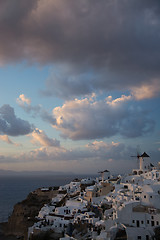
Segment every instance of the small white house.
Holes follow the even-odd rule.
[[[49,215],[49,213],[53,212],[55,210],[55,206],[52,206],[45,204],[41,209],[38,215],[38,218],[41,219],[45,218],[45,216]]]
[[[64,191],[64,190],[68,192],[66,193],[73,195],[71,194],[75,194],[81,191],[80,184],[81,186],[81,182],[75,182],[74,181],[70,182],[70,183],[63,186],[61,186],[59,187],[59,191]]]
[[[145,205],[155,208],[160,209],[160,182],[150,185],[145,185],[142,187],[141,200],[142,204]]]

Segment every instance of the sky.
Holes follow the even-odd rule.
[[[130,157],[146,151],[150,156],[152,163],[156,164],[160,159],[160,31],[160,4],[159,0],[152,1],[148,0],[82,0],[78,1],[72,0],[1,0],[0,17],[0,152],[0,169],[20,171],[45,170],[91,174],[107,169],[113,173],[117,172],[124,173],[137,167],[137,159]]]

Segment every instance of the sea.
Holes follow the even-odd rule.
[[[5,222],[9,219],[8,218],[12,213],[14,205],[19,202],[25,199],[30,192],[33,191],[38,188],[43,187],[51,187],[64,185],[72,181],[73,179],[78,178],[82,179],[88,176],[84,175],[78,175],[80,176],[74,175],[25,175],[27,176],[15,175],[11,176],[7,175],[0,175],[0,222]],[[91,176],[89,177],[93,177],[95,176]]]

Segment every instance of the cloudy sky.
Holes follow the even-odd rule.
[[[137,161],[129,156],[146,151],[151,157],[153,163],[160,161],[160,45],[160,4],[159,0],[152,1],[148,0],[82,0],[78,1],[72,0],[0,0],[1,5],[0,12],[0,147],[0,168],[15,170],[48,170],[81,173],[93,173],[107,169],[113,172],[119,171],[124,172],[137,165]]]

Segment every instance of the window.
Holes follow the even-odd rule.
[[[141,239],[141,236],[138,236],[137,239]]]
[[[141,221],[141,225],[142,224],[145,222]]]
[[[154,224],[154,221],[151,221],[151,225],[153,228]]]
[[[149,197],[152,198],[152,196]]]
[[[146,195],[144,195],[144,198],[146,198]]]
[[[132,223],[135,223],[135,220],[133,220]]]
[[[149,224],[149,220],[147,220],[147,224]]]
[[[156,224],[159,225],[159,223],[160,222],[156,221]]]
[[[154,216],[151,216],[151,219],[154,219]]]
[[[149,235],[146,235],[146,240],[149,240]]]

